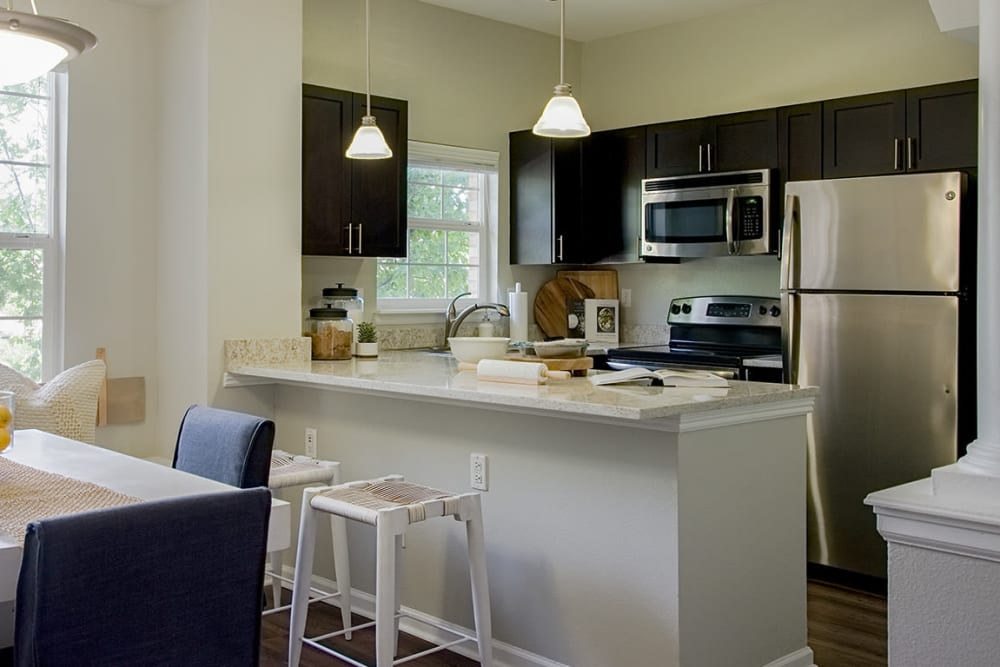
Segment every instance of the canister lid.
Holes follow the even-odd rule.
[[[342,283],[338,283],[336,288],[322,288],[322,297],[356,297],[358,293],[357,288],[344,287]]]
[[[342,308],[326,307],[314,308],[310,309],[310,317],[316,319],[338,319],[347,317],[347,310]]]

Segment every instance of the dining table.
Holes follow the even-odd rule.
[[[111,504],[152,500],[232,490],[231,486],[157,463],[41,431],[32,430],[15,430],[11,447],[0,453],[0,457],[12,463],[6,467],[23,471],[33,468],[40,476],[50,472],[46,479],[73,484],[72,480],[90,485],[86,487],[97,491],[89,496],[99,504],[104,493]],[[22,550],[21,536],[0,529],[0,649],[13,646],[14,610]],[[280,551],[290,547],[291,515],[289,503],[273,497],[267,539],[267,552]],[[0,525],[4,525],[4,513],[8,503],[0,503]],[[0,474],[0,486],[5,482]]]

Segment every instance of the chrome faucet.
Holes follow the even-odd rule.
[[[471,314],[478,310],[493,310],[505,317],[510,317],[510,312],[506,305],[497,303],[477,304],[470,305],[456,315],[455,310],[455,304],[459,298],[472,294],[467,292],[455,297],[449,305],[446,311],[446,324],[445,328],[446,338],[452,337],[456,335],[462,322]]]

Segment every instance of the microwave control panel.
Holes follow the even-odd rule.
[[[763,237],[763,201],[761,197],[754,196],[741,198],[739,208],[739,238],[742,240],[759,239]]]

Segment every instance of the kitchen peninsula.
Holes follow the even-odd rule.
[[[806,421],[816,389],[734,381],[729,389],[647,387],[634,384],[595,387],[584,377],[535,386],[479,381],[474,372],[459,372],[452,357],[417,351],[386,351],[376,361],[308,362],[296,353],[276,354],[262,341],[227,341],[226,386],[246,386],[251,391],[273,391],[279,442],[291,449],[306,427],[318,428],[320,457],[341,461],[346,480],[397,472],[425,484],[457,491],[468,488],[469,454],[488,454],[488,489],[483,498],[497,660],[502,664],[592,667],[612,665],[756,665],[805,667],[813,663],[806,641],[805,503]],[[403,561],[402,603],[459,626],[472,626],[460,525],[443,525],[412,532]],[[371,535],[351,532],[352,577],[361,591],[374,590]],[[317,574],[332,579],[332,557],[317,554]]]

